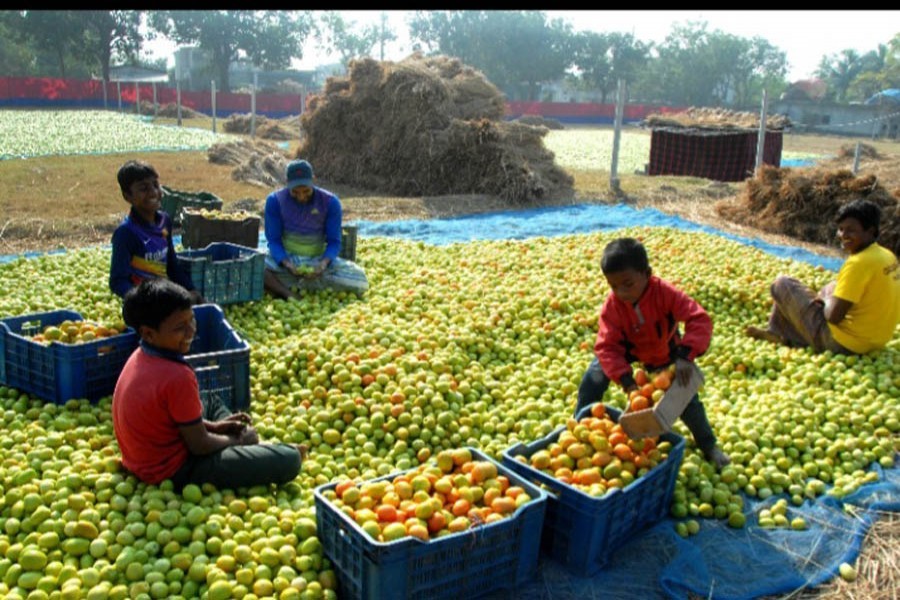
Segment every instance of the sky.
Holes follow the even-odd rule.
[[[544,11],[549,19],[561,18],[570,22],[576,31],[617,32],[631,33],[642,42],[662,42],[671,30],[673,23],[687,24],[692,21],[705,21],[710,31],[718,30],[745,38],[762,37],[786,53],[788,64],[788,81],[811,78],[824,55],[835,55],[848,48],[863,54],[876,49],[879,44],[887,44],[900,30],[900,10],[687,10],[582,10]],[[406,21],[413,11],[387,10],[372,10],[362,11],[340,10],[347,22],[359,26],[378,23],[382,12],[387,13],[389,26],[400,32],[406,32]],[[311,43],[304,48],[304,58],[291,66],[300,69],[308,69],[337,60],[337,56],[327,56],[317,52]],[[410,41],[402,38],[386,46],[384,59],[397,61],[405,57],[412,51]],[[161,56],[173,49],[162,44],[153,56]]]

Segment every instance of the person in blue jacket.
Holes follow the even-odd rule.
[[[143,161],[129,160],[120,167],[117,178],[123,197],[131,206],[129,213],[113,233],[109,285],[112,292],[123,298],[128,291],[146,279],[158,277],[168,278],[188,290],[194,304],[201,304],[206,301],[195,287],[187,272],[179,265],[172,238],[173,224],[170,216],[161,209],[162,192],[157,171],[152,165]]]
[[[298,159],[290,162],[286,168],[286,186],[271,193],[266,200],[264,212],[264,231],[268,247],[264,277],[264,286],[269,293],[282,299],[299,298],[297,291],[328,288],[363,293],[369,286],[365,271],[354,262],[342,259],[338,256],[341,248],[342,207],[337,195],[313,184],[313,168],[307,160]]]

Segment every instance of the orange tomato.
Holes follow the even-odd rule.
[[[514,512],[516,508],[516,504],[514,498],[508,497],[499,497],[493,500],[490,506],[493,512],[501,514],[506,514]]]
[[[375,512],[379,521],[384,522],[394,522],[398,520],[397,508],[389,504],[382,504],[376,507]]]
[[[462,516],[467,514],[471,507],[471,504],[467,500],[460,498],[454,502],[451,509],[451,513],[455,516]]]
[[[649,378],[646,371],[641,368],[639,368],[634,371],[633,376],[634,381],[639,387],[644,385],[649,382]]]
[[[430,533],[435,533],[447,527],[448,521],[445,515],[442,511],[436,511],[427,521],[427,527]]]
[[[614,447],[619,444],[627,442],[628,438],[627,434],[624,433],[624,431],[614,431],[608,436],[608,440],[611,446]]]
[[[597,403],[591,406],[591,415],[596,418],[600,418],[606,415],[606,408],[604,404],[600,403]]]
[[[663,390],[667,390],[671,384],[671,379],[667,371],[663,370],[656,374],[653,380],[653,384],[655,388]]]
[[[619,443],[613,447],[613,454],[621,460],[624,461],[632,461],[634,458],[634,454],[631,448],[625,443]]]
[[[651,383],[647,383],[640,387],[641,395],[650,398],[655,390],[655,386]]]
[[[427,542],[430,538],[428,527],[418,523],[408,526],[407,529],[407,534],[412,537],[415,537],[419,539]]]
[[[645,397],[641,395],[637,395],[630,403],[630,411],[638,411],[643,410],[649,408],[650,404],[650,400]]]

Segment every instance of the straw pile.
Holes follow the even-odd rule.
[[[542,139],[548,129],[503,120],[505,105],[503,94],[480,73],[456,59],[443,56],[429,57],[414,54],[400,62],[379,62],[369,58],[353,61],[346,77],[329,77],[322,93],[312,97],[301,121],[305,137],[296,155],[313,163],[317,177],[336,183],[347,184],[394,196],[434,196],[454,194],[494,194],[514,204],[572,194],[573,178],[554,163],[553,154],[544,147]]]
[[[174,103],[168,103],[159,105],[158,110],[154,114],[154,106],[152,102],[141,100],[140,105],[141,115],[155,115],[160,117],[173,118],[178,118],[178,106]],[[181,117],[186,119],[189,118],[201,118],[208,116],[203,113],[195,110],[182,104],[181,111]]]
[[[868,199],[883,208],[879,242],[900,256],[900,204],[897,197],[883,187],[874,173],[856,176],[848,169],[793,169],[762,165],[754,178],[748,180],[742,194],[734,199],[719,201],[714,208],[720,217],[741,224],[751,224],[766,232],[780,234],[823,245],[835,245],[836,225],[835,218],[839,208],[853,199]]]
[[[656,128],[722,129],[759,129],[759,115],[751,112],[740,112],[722,108],[702,107],[692,107],[684,111],[677,113],[665,114],[655,113],[648,115],[642,123],[645,127]],[[785,115],[768,115],[766,121],[767,130],[781,130],[790,126],[790,120]]]
[[[271,119],[262,115],[257,115],[255,121],[255,130],[254,135],[265,139],[284,140],[297,139],[300,135],[299,126],[291,127],[291,121],[287,119]],[[253,119],[251,114],[232,114],[224,121],[223,128],[226,133],[250,135]],[[296,124],[296,118],[292,121]]]

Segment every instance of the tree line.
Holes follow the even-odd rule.
[[[629,101],[699,106],[753,107],[759,104],[764,89],[774,98],[788,87],[786,53],[761,36],[746,38],[710,29],[706,21],[675,23],[662,43],[644,42],[627,33],[577,31],[563,19],[550,19],[541,11],[413,11],[406,24],[414,50],[457,57],[464,63],[479,70],[511,98],[540,100],[541,85],[562,80],[572,89],[596,91],[604,102],[612,102],[619,80],[627,82]],[[399,37],[388,25],[384,12],[378,24],[360,26],[334,11],[169,10],[151,11],[128,10],[26,11],[0,11],[0,61],[7,76],[102,77],[108,81],[111,65],[134,65],[165,69],[165,59],[148,60],[145,45],[158,36],[207,51],[218,89],[230,91],[228,66],[239,59],[265,71],[285,69],[312,46],[337,54],[345,67],[354,58],[368,56],[383,60],[385,45]],[[839,102],[862,101],[881,90],[900,87],[900,33],[863,55],[849,49],[822,58],[816,74],[826,85],[824,100]]]

